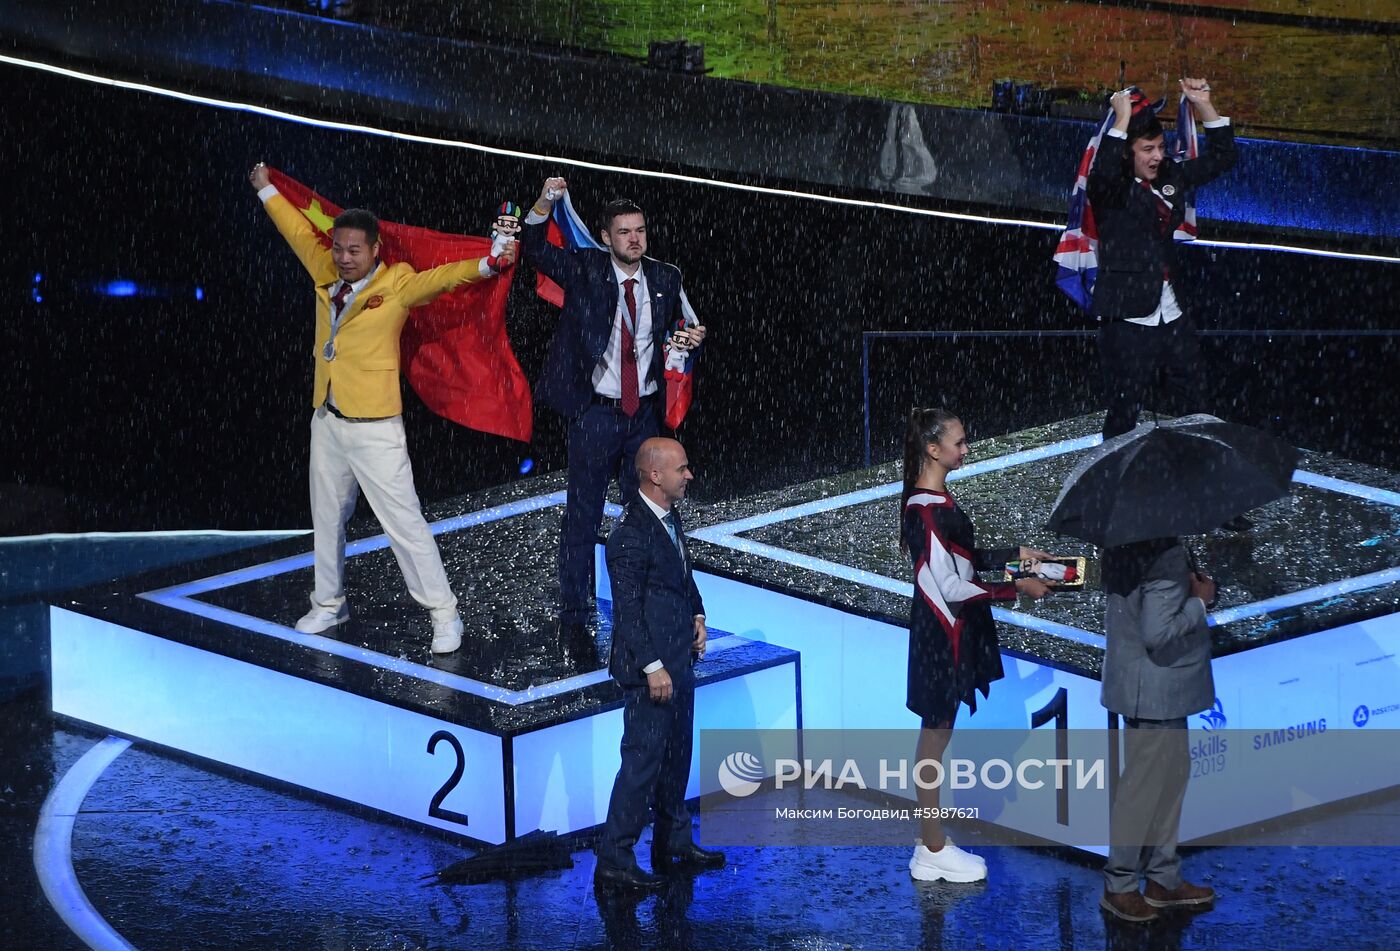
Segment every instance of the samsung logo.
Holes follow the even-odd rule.
[[[1324,733],[1327,727],[1325,717],[1319,719],[1277,730],[1255,733],[1253,739],[1253,750],[1260,750],[1270,747],[1282,745]]]

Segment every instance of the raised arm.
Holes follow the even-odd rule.
[[[407,306],[412,307],[420,306],[460,286],[495,277],[501,268],[514,262],[516,250],[513,244],[503,250],[499,260],[488,257],[470,259],[454,262],[412,274],[401,283],[398,289]]]
[[[1132,116],[1131,96],[1128,90],[1121,90],[1111,95],[1110,104],[1115,114],[1114,124],[1101,140],[1099,148],[1087,177],[1087,190],[1089,201],[1100,208],[1123,204],[1126,194],[1122,187],[1125,175],[1124,160],[1127,141],[1127,129]]]
[[[250,170],[249,180],[274,224],[312,278],[318,284],[335,280],[338,275],[328,248],[322,244],[310,222],[283,196],[271,182],[266,165],[260,162]]]
[[[1218,177],[1233,167],[1238,162],[1232,125],[1227,117],[1221,117],[1210,99],[1211,87],[1206,79],[1185,78],[1180,81],[1183,94],[1190,103],[1193,111],[1204,127],[1208,147],[1196,158],[1182,164],[1182,173],[1187,183],[1192,187],[1204,184]]]
[[[572,252],[549,243],[547,236],[548,221],[557,202],[562,199],[567,187],[567,181],[560,177],[553,177],[545,180],[539,197],[525,218],[521,236],[525,255],[534,267],[567,291],[576,273]]]

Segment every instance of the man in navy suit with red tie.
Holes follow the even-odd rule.
[[[722,852],[703,849],[694,843],[685,797],[691,765],[695,691],[692,664],[704,656],[707,642],[703,601],[695,584],[675,504],[684,498],[692,475],[685,450],[675,439],[651,438],[642,443],[636,455],[636,474],[641,488],[607,541],[607,561],[613,601],[613,629],[610,672],[625,692],[620,766],[599,845],[596,885],[655,889],[663,882],[659,875],[679,867],[720,868],[726,862]],[[654,803],[651,875],[641,870],[632,851]]]
[[[599,236],[607,251],[590,248],[566,250],[547,241],[547,220],[568,186],[564,178],[547,178],[540,196],[525,220],[523,246],[527,259],[564,290],[564,304],[536,391],[537,397],[568,420],[568,484],[559,551],[560,621],[568,642],[577,643],[593,613],[594,551],[609,482],[617,476],[624,505],[635,497],[638,485],[634,462],[641,443],[658,434],[664,399],[664,353],[667,329],[675,326],[680,313],[681,275],[675,266],[647,257],[647,228],[643,210],[628,200],[615,200],[606,206]],[[670,345],[687,349],[698,347],[706,332],[702,325],[673,333]]]

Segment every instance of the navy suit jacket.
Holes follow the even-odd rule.
[[[547,221],[524,226],[522,242],[526,258],[539,270],[562,287],[566,297],[557,328],[551,340],[536,391],[536,398],[567,418],[576,418],[588,407],[593,395],[592,374],[607,349],[617,311],[618,286],[609,251],[587,248],[566,251],[547,242]],[[651,303],[651,327],[653,338],[651,377],[664,399],[664,366],[663,345],[668,331],[675,327],[680,316],[681,273],[674,265],[643,257],[642,266]]]
[[[677,690],[693,686],[691,645],[694,638],[694,618],[705,611],[687,559],[683,562],[665,527],[640,498],[629,504],[623,517],[606,542],[606,556],[612,595],[613,629],[609,672],[624,687],[640,686],[647,681],[642,668],[660,659]],[[684,545],[684,533],[676,522]]]
[[[1162,234],[1154,195],[1133,179],[1126,139],[1105,135],[1087,181],[1087,191],[1099,231],[1098,266],[1093,293],[1094,315],[1112,318],[1146,317],[1157,309],[1161,299],[1164,270],[1176,271],[1174,231],[1183,219],[1187,193],[1231,169],[1237,158],[1231,125],[1205,129],[1206,147],[1196,159],[1180,163],[1165,159],[1159,167],[1157,189],[1172,190],[1167,199],[1173,204],[1169,227]],[[1173,289],[1183,307],[1182,282],[1173,280]]]

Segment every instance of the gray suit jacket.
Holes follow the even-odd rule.
[[[1140,584],[1127,595],[1109,594],[1106,615],[1107,644],[1102,671],[1101,703],[1110,711],[1127,717],[1158,720],[1182,718],[1213,706],[1214,688],[1211,667],[1211,641],[1203,603],[1189,594],[1190,567],[1185,549],[1179,544],[1157,557]]]

